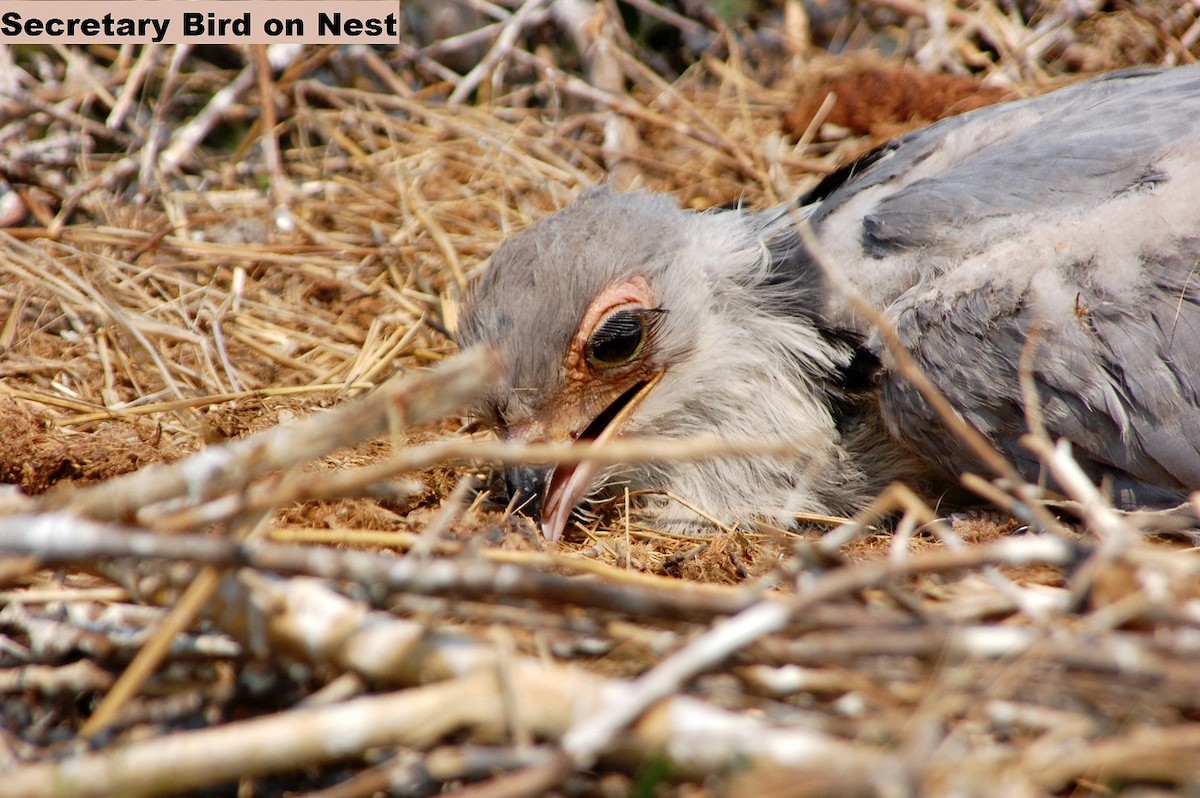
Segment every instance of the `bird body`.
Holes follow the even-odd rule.
[[[662,195],[596,189],[503,244],[472,292],[457,333],[460,343],[493,345],[507,367],[507,381],[480,407],[481,415],[510,439],[562,440],[623,435],[787,440],[798,444],[802,457],[740,456],[695,462],[519,471],[518,487],[542,499],[543,529],[556,539],[576,504],[617,485],[654,492],[643,503],[661,525],[688,526],[704,515],[729,520],[810,512],[851,513],[896,478],[937,489],[984,465],[940,420],[892,361],[879,336],[826,277],[825,266],[839,274],[887,318],[907,350],[960,413],[1032,479],[1039,465],[1017,442],[1026,427],[1018,375],[1026,344],[1048,431],[1071,441],[1082,465],[1096,479],[1105,479],[1121,504],[1166,504],[1200,486],[1200,67],[1117,73],[1037,98],[984,108],[906,135],[825,179],[795,207],[684,212]],[[800,216],[811,226],[817,247],[808,246],[796,226]]]

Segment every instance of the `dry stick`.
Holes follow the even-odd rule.
[[[161,535],[112,524],[95,523],[62,512],[37,515],[16,515],[0,519],[0,553],[35,555],[51,564],[86,563],[113,558],[182,560],[225,568],[243,566],[290,575],[304,575],[369,584],[383,590],[469,599],[495,597],[556,602],[648,617],[691,619],[733,614],[760,599],[758,589],[716,590],[678,584],[671,580],[635,580],[630,578],[580,579],[546,571],[542,568],[472,559],[452,560],[386,556],[373,552],[231,540],[204,534]],[[593,569],[589,564],[572,561],[564,564]]]
[[[1093,584],[1101,569],[1115,561],[1133,544],[1140,539],[1140,535],[1119,516],[1073,458],[1069,442],[1062,440],[1053,445],[1047,437],[1031,434],[1022,437],[1021,442],[1042,460],[1068,495],[1080,504],[1083,516],[1100,541],[1096,552],[1075,575],[1071,585],[1072,597],[1076,602],[1080,601]]]
[[[928,3],[917,0],[869,0],[869,4],[896,11],[906,15],[921,19],[927,19],[930,13],[930,9]],[[960,26],[965,26],[971,21],[970,17],[957,8],[946,8],[947,19],[954,24]]]
[[[546,761],[529,765],[504,775],[493,777],[490,781],[472,786],[460,788],[453,792],[461,798],[532,798],[545,795],[549,791],[565,782],[574,773],[569,758],[561,755],[549,757]]]
[[[186,630],[219,585],[220,571],[210,566],[201,570],[156,629],[154,633],[141,648],[111,690],[107,692],[94,712],[78,733],[81,737],[92,738],[112,724],[119,712],[136,694],[166,656],[175,638]]]
[[[204,108],[174,136],[172,144],[160,155],[158,162],[159,169],[164,173],[172,173],[192,156],[193,152],[214,127],[222,120],[233,105],[256,81],[254,66],[248,65],[242,69],[236,78],[213,95]]]
[[[134,104],[136,96],[142,87],[148,73],[157,64],[162,48],[161,44],[151,42],[143,46],[142,50],[129,73],[105,123],[109,128],[120,128],[124,123],[125,118]]]
[[[27,92],[22,84],[32,87],[40,84],[41,80],[34,80],[28,72],[17,65],[15,55],[9,47],[0,48],[0,100],[11,101],[3,104],[6,111],[24,98]]]
[[[277,119],[275,101],[275,89],[267,51],[268,45],[255,43],[251,48],[255,74],[259,91],[260,123],[258,127],[259,137],[262,142],[267,169],[271,177],[270,191],[272,202],[277,206],[284,205],[290,197],[290,193],[287,177],[282,167],[278,140],[276,136]]]
[[[180,732],[66,760],[15,767],[5,771],[5,798],[86,798],[90,796],[171,794],[241,778],[311,766],[356,756],[372,748],[405,746],[423,748],[454,734],[466,732],[480,741],[495,741],[503,710],[493,674],[480,667],[473,674],[395,693],[359,698],[339,704],[298,709],[203,730]],[[736,765],[747,756],[812,765],[842,760],[863,768],[883,757],[869,746],[839,741],[824,733],[803,728],[779,729],[687,697],[678,697],[633,731],[620,756],[627,761],[642,762],[670,751],[673,761],[686,773],[711,773]],[[520,699],[538,736],[555,738],[576,718],[583,716],[604,692],[621,689],[622,684],[573,669],[523,658],[514,674]],[[569,768],[555,768],[560,779]]]
[[[159,90],[147,130],[147,137],[139,161],[139,195],[147,196],[155,184],[155,165],[158,161],[162,142],[156,132],[166,130],[171,127],[166,121],[167,110],[170,104],[171,95],[180,79],[183,64],[191,50],[191,45],[181,44],[174,47],[171,60],[162,86]]]
[[[452,733],[466,732],[490,741],[504,728],[504,702],[496,675],[493,648],[457,637],[433,634],[421,624],[372,612],[312,579],[270,579],[245,571],[224,581],[219,593],[225,606],[217,618],[253,650],[302,652],[311,660],[341,669],[355,670],[380,683],[441,682],[400,693],[302,709],[200,731],[179,733],[65,761],[12,769],[5,773],[5,795],[113,795],[169,792],[344,758],[381,745],[426,747]],[[779,729],[687,697],[675,697],[636,727],[617,754],[626,762],[642,762],[667,752],[682,773],[714,773],[750,757],[780,763],[781,754],[790,763],[814,764],[832,758],[862,765],[881,757],[870,747],[838,741],[823,733],[801,728]],[[512,694],[530,731],[540,738],[556,739],[612,694],[624,691],[625,682],[605,679],[577,669],[522,656],[511,661]]]
[[[47,238],[58,239],[64,230],[64,226],[86,196],[100,188],[114,188],[131,175],[138,170],[138,161],[132,155],[128,155],[118,161],[111,163],[99,174],[74,186],[62,201],[62,207],[46,231]],[[130,259],[137,258],[136,253]]]
[[[230,493],[202,504],[181,509],[164,509],[146,508],[137,512],[136,522],[160,531],[190,531],[210,524],[223,522],[242,514],[270,509],[295,502],[355,498],[371,498],[403,505],[426,489],[420,480],[396,481],[388,475],[376,480],[346,480],[346,476],[356,475],[355,471],[331,470],[327,471],[291,473],[277,483],[252,485],[241,491]]]
[[[834,556],[846,545],[863,533],[872,522],[888,515],[894,510],[899,509],[917,513],[918,520],[925,524],[936,521],[937,517],[928,506],[912,489],[901,483],[894,483],[889,485],[865,507],[856,513],[854,517],[824,535],[813,544],[818,551],[827,556]]]
[[[103,123],[83,116],[77,112],[66,107],[66,101],[57,104],[46,102],[33,95],[29,95],[22,100],[33,108],[59,120],[71,127],[101,139],[111,141],[122,147],[132,146],[134,142],[133,138],[127,133],[118,129],[108,127]]]
[[[462,33],[449,36],[422,47],[417,52],[428,58],[436,58],[442,55],[453,53],[461,49],[469,48],[495,38],[502,25],[496,21]],[[412,96],[412,89],[407,87],[402,96]]]
[[[0,691],[6,694],[35,692],[43,694],[76,695],[80,693],[109,689],[113,676],[90,660],[83,659],[64,666],[26,665],[19,668],[0,669]]]
[[[610,748],[619,734],[657,702],[679,692],[684,685],[698,674],[725,660],[729,655],[754,641],[783,627],[791,616],[790,608],[782,602],[763,602],[718,625],[661,662],[634,682],[629,689],[571,728],[562,738],[562,746],[580,769],[589,769],[599,756]]]
[[[456,485],[442,502],[436,513],[421,532],[420,536],[411,550],[412,555],[419,557],[428,557],[432,555],[437,542],[448,528],[466,511],[470,494],[475,485],[475,477],[468,473],[460,476]]]
[[[51,238],[57,236],[59,229],[55,224],[55,217],[45,201],[38,193],[31,192],[28,186],[19,184],[12,187],[25,209],[41,224],[46,228]]]
[[[385,695],[361,698],[332,706],[300,709],[198,731],[179,733],[133,743],[109,752],[78,756],[61,763],[45,763],[13,769],[5,773],[5,795],[9,798],[79,798],[118,795],[166,795],[249,776],[289,770],[304,764],[317,764],[357,754],[372,746],[425,745],[450,733],[462,719],[489,709],[483,675]]]
[[[300,793],[288,793],[295,798],[370,798],[377,795],[387,795],[389,790],[396,795],[400,787],[409,787],[410,784],[399,771],[409,765],[415,757],[411,752],[401,752],[392,755],[389,759],[359,770],[347,778],[328,787]],[[425,779],[420,779],[419,783],[426,784]]]
[[[99,587],[97,588],[67,588],[57,589],[39,588],[35,590],[23,588],[0,592],[0,605],[14,603],[24,605],[49,603],[53,602],[76,603],[101,602],[116,604],[129,601],[129,593],[122,587]]]
[[[618,23],[604,7],[593,7],[590,19],[582,22],[572,21],[571,26],[586,60],[589,80],[592,85],[615,96],[625,95],[624,73],[620,64],[616,27]],[[617,188],[631,188],[641,176],[641,172],[635,164],[643,147],[636,125],[627,117],[610,108],[605,119],[602,152],[606,168]]]
[[[1200,723],[1184,723],[1160,728],[1140,724],[1121,737],[1062,745],[1031,745],[1024,752],[1022,767],[1038,787],[1050,794],[1056,794],[1068,789],[1072,783],[1084,779],[1093,784],[1120,781],[1167,782],[1194,785],[1200,781]]]
[[[405,664],[413,654],[410,646],[425,635],[419,624],[370,613],[312,580],[256,580],[254,604],[269,615],[266,645],[309,652],[320,661],[357,670],[385,683],[398,675],[418,673],[419,679],[439,678],[456,673],[478,673],[487,676],[489,688],[478,696],[490,703],[486,720],[459,718],[460,723],[485,723],[495,728],[503,710],[489,662],[495,657],[487,646],[477,645],[469,650],[455,644],[456,656],[447,658],[436,650],[419,655],[432,669]],[[812,604],[894,578],[976,567],[986,563],[1024,564],[1032,562],[1065,563],[1074,553],[1063,541],[1051,537],[1010,539],[962,552],[940,551],[920,554],[904,566],[875,562],[836,572],[817,583],[812,590],[787,602],[795,613],[811,608]],[[570,719],[561,715],[563,694],[576,717],[585,717],[600,696],[583,676],[570,669],[518,661],[513,664],[524,711],[532,712],[533,729],[553,738]],[[790,732],[769,730],[755,724],[736,723],[735,739],[723,737],[725,745],[714,751],[710,741],[714,728],[731,729],[731,717],[714,717],[711,710],[691,718],[703,720],[702,726],[690,728],[691,735],[708,735],[707,766],[714,768],[746,754],[744,734],[758,739],[781,734],[780,743]],[[689,706],[693,714],[702,707],[686,699],[674,699],[656,716],[659,722],[669,718],[688,728],[678,714]],[[645,735],[656,725],[648,718],[629,743],[644,756],[653,755]],[[176,736],[180,747],[199,751],[201,742],[213,740],[202,733]],[[825,737],[807,737],[788,741],[817,745],[821,751],[813,757],[837,753]],[[307,609],[319,611],[325,622],[313,625],[294,615]],[[207,753],[222,759],[241,755],[222,746]],[[222,591],[231,606],[247,607],[247,599]],[[286,735],[272,738],[281,746],[306,744]],[[252,773],[275,766],[254,760]],[[214,774],[227,772],[228,762],[215,762]],[[166,767],[180,768],[179,761],[157,764],[156,774]],[[763,740],[760,755],[778,749]],[[461,695],[451,711],[457,711],[469,697]],[[847,746],[843,753],[862,754],[862,749]],[[245,620],[248,630],[263,628],[254,621]],[[607,694],[628,692],[614,684]],[[964,637],[961,642],[969,652],[973,643]],[[997,656],[994,642],[983,649]],[[1031,631],[1018,644],[1028,646]],[[100,763],[85,763],[95,773]],[[131,755],[128,748],[113,757]],[[469,694],[462,680],[456,685]],[[114,790],[123,784],[108,782]],[[259,726],[263,733],[274,727]],[[297,750],[297,757],[311,749]]]
[[[904,562],[875,561],[840,569],[816,580],[807,590],[789,598],[761,602],[722,622],[661,662],[604,705],[571,728],[563,738],[563,745],[579,767],[587,768],[604,752],[610,748],[620,733],[655,703],[676,693],[695,676],[713,667],[750,643],[782,630],[791,619],[820,602],[882,584],[894,579],[919,574],[940,573],[992,564],[1067,564],[1075,558],[1073,547],[1057,537],[1044,536],[1039,538],[1007,539],[961,551],[936,551],[919,554]]]
[[[695,36],[713,35],[716,31],[688,17],[678,13],[650,0],[627,0],[628,4],[670,25],[679,28],[681,32]]]
[[[241,382],[237,375],[237,370],[229,353],[225,335],[222,328],[225,316],[224,309],[213,308],[210,304],[206,302],[204,308],[208,311],[213,342],[220,363],[225,373],[231,391],[239,391],[243,390]],[[231,297],[227,296],[224,301],[226,308]]]
[[[623,114],[701,142],[714,148],[730,167],[751,178],[758,177],[755,171],[747,172],[737,157],[727,152],[720,139],[703,130],[698,130],[682,121],[647,108],[626,95],[607,92],[593,86],[576,76],[566,73],[538,56],[514,50],[514,57],[538,69],[547,81],[578,98],[600,106],[611,108]]]
[[[618,585],[631,585],[634,591],[646,586],[681,595],[701,594],[731,597],[746,592],[745,587],[687,581],[640,571],[627,570],[595,560],[551,551],[521,551],[491,548],[476,551],[466,542],[442,539],[434,544],[434,553],[454,558],[470,549],[473,557],[499,564],[512,564],[595,576]],[[277,543],[321,544],[330,546],[356,545],[397,550],[411,549],[420,538],[421,532],[386,531],[346,528],[340,529],[292,527],[276,527],[269,531],[270,541]],[[729,606],[745,607],[735,599]],[[687,603],[687,598],[681,598],[680,603]],[[0,601],[6,595],[0,592]]]
[[[111,408],[63,418],[56,418],[54,424],[59,427],[89,424],[93,422],[124,418],[131,419],[141,416],[169,412],[184,407],[205,407],[247,399],[259,399],[346,391],[346,384],[309,384],[311,385],[271,387],[212,394],[190,398]],[[11,394],[38,403],[43,401],[42,395],[12,389]],[[375,387],[367,382],[348,387],[363,390]]]
[[[63,509],[99,520],[118,520],[132,516],[139,508],[172,499],[195,503],[243,486],[262,474],[317,459],[338,448],[351,445],[387,432],[393,419],[401,426],[417,425],[439,418],[469,402],[497,378],[501,368],[494,354],[474,350],[446,360],[436,368],[384,386],[371,395],[348,402],[331,411],[219,446],[211,447],[171,465],[155,464],[125,476],[112,478],[96,486],[48,494],[36,503],[43,510]]]
[[[66,75],[74,75],[68,95],[76,99],[72,100],[90,106],[95,100],[110,108],[115,104],[115,99],[94,67],[94,63],[88,60],[81,50],[69,48],[63,44],[53,43],[49,46],[66,65]]]
[[[217,587],[220,573],[210,566],[202,570],[195,580],[187,588],[183,596],[127,669],[114,687],[105,697],[93,715],[80,731],[83,736],[92,737],[112,723],[120,709],[137,693],[141,686],[159,665],[176,635],[188,627],[200,609],[209,601]]]
[[[520,7],[503,23],[496,42],[480,62],[463,77],[447,100],[449,106],[454,107],[462,104],[496,66],[512,52],[517,39],[526,27],[536,19],[535,14],[548,0],[524,0]]]
[[[81,729],[80,735],[86,738],[93,737],[113,723],[121,710],[140,690],[142,686],[164,660],[176,638],[186,630],[209,602],[220,584],[221,571],[210,565],[201,569],[158,625],[112,688],[104,697],[93,714]],[[243,515],[232,530],[232,536],[237,540],[245,539],[267,515],[267,510],[251,514]]]
[[[500,0],[500,2],[492,2],[488,0],[454,0],[460,5],[469,7],[483,15],[502,22],[507,19],[510,13],[507,9],[519,4],[522,0]]]
[[[496,780],[481,786],[488,790],[497,783],[508,785],[507,776],[496,777],[497,773],[525,771],[529,769],[545,767],[555,761],[561,763],[565,760],[560,751],[550,747],[503,748],[467,744],[463,746],[444,746],[420,757],[411,751],[399,753],[383,763],[362,771],[331,787],[297,795],[296,798],[364,798],[391,790],[390,794],[405,795],[432,794],[434,785],[491,778]],[[518,795],[540,796],[545,789],[512,793]],[[470,796],[472,787],[454,791],[457,796]]]
[[[1053,444],[1047,431],[1033,372],[1035,350],[1043,330],[1036,325],[1030,332],[1020,360],[1020,382],[1030,434],[1022,437],[1022,443],[1036,454],[1045,466],[1052,472],[1068,495],[1080,503],[1084,517],[1092,529],[1100,538],[1100,545],[1091,559],[1075,572],[1070,587],[1073,605],[1078,606],[1092,586],[1100,571],[1123,553],[1140,535],[1121,518],[1078,466],[1071,454],[1069,443],[1063,441]]]
[[[390,91],[403,98],[411,98],[414,93],[413,88],[398,76],[391,65],[382,58],[368,45],[347,45],[347,52],[352,58],[361,62],[373,75],[384,83]]]
[[[424,56],[419,49],[402,39],[398,44],[398,53],[404,58],[451,85],[458,85],[461,81],[461,77],[455,72],[434,59]]]
[[[333,472],[291,474],[274,483],[253,485],[224,498],[220,507],[214,503],[184,508],[147,508],[136,513],[139,523],[163,529],[187,530],[243,512],[301,501],[367,495],[373,486],[404,473],[447,462],[466,463],[497,462],[539,464],[572,464],[584,462],[607,464],[654,462],[666,460],[687,460],[740,455],[796,455],[799,445],[786,441],[727,441],[716,439],[675,440],[663,439],[635,439],[567,444],[556,443],[528,444],[515,441],[452,440],[403,449],[381,461],[358,469],[343,469]]]

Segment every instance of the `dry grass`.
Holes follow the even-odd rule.
[[[806,15],[794,1],[717,33],[712,19],[679,20],[642,0],[640,22],[709,37],[682,75],[610,17],[587,22],[605,45],[577,58],[556,42],[572,23],[534,8],[516,37],[471,73],[493,38],[454,72],[431,57],[487,22],[467,13],[456,31],[409,35],[397,51],[308,47],[280,71],[255,70],[265,51],[104,48],[0,51],[0,481],[20,487],[0,494],[0,774],[8,794],[376,795],[425,795],[463,786],[477,795],[1146,795],[1195,789],[1200,780],[1200,680],[1196,675],[1199,556],[1173,540],[1140,537],[1102,508],[1084,508],[1085,523],[1029,536],[1003,511],[933,518],[898,493],[896,525],[818,538],[827,523],[679,538],[636,525],[616,506],[551,550],[531,525],[472,492],[488,462],[457,446],[441,461],[419,448],[465,429],[444,382],[423,382],[426,366],[459,364],[445,334],[463,286],[502,240],[605,176],[670,192],[691,208],[738,200],[757,206],[791,197],[873,142],[949,110],[865,101],[843,113],[812,98],[833,80],[841,93],[879,84],[844,79],[861,68],[934,70],[985,93],[1033,94],[1085,74],[1137,63],[1185,63],[1200,57],[1200,10],[1171,3],[1115,4],[1103,14],[1073,18],[1066,3],[1024,21],[1009,3],[946,7],[915,0],[821,5],[838,13]]]

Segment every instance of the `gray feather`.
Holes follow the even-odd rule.
[[[891,155],[823,200],[812,216],[821,237],[858,287],[885,310],[922,366],[963,414],[1033,477],[1037,466],[1016,442],[1025,427],[1016,372],[1030,329],[1038,328],[1034,372],[1052,434],[1070,439],[1080,460],[1094,477],[1108,477],[1125,504],[1176,501],[1200,482],[1200,67],[1148,73],[1120,74],[1028,101],[993,107],[927,128],[900,141]],[[910,385],[889,371],[882,384],[884,417],[894,435],[948,474],[981,467],[961,443],[948,434]],[[857,321],[834,300],[830,317],[855,327]],[[877,337],[870,345],[883,355]]]
[[[994,106],[948,119],[895,141],[889,154],[818,207],[812,220],[819,227],[862,192],[885,191],[868,210],[853,210],[867,254],[879,256],[897,250],[947,243],[971,247],[981,222],[1065,210],[1089,206],[1154,182],[1154,161],[1170,148],[1195,140],[1197,132],[1196,100],[1200,97],[1200,70],[1184,68],[1166,71],[1139,70],[1116,73],[1031,100]]]

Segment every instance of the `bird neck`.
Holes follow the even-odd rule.
[[[877,357],[850,333],[839,333],[836,337],[853,346],[853,356],[826,387],[826,395],[847,461],[843,476],[846,493],[855,507],[863,506],[894,482],[902,482],[923,495],[936,496],[956,487],[946,485],[944,478],[892,434],[881,411],[878,378],[881,365]]]

